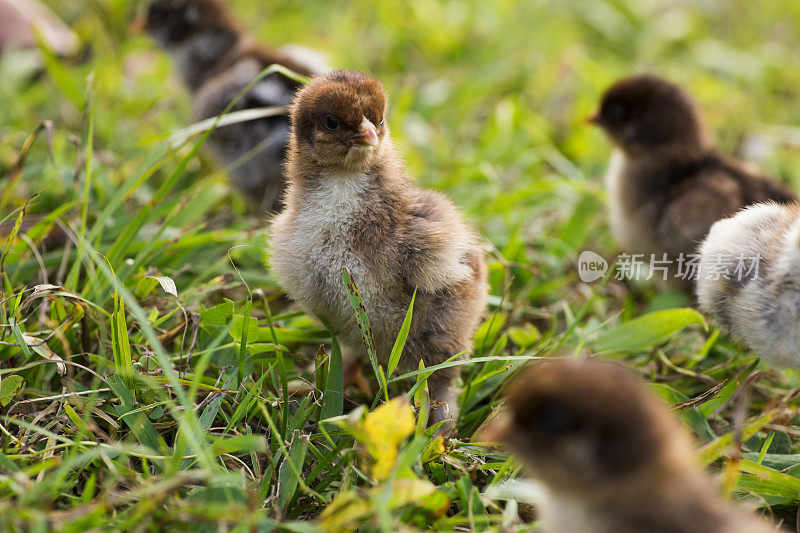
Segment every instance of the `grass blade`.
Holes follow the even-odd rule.
[[[250,318],[252,307],[252,300],[249,296],[246,301],[243,316],[241,332],[241,338],[239,347],[238,360],[237,387],[241,387],[245,377],[245,364],[247,352],[248,330],[249,330]]]
[[[688,308],[652,312],[624,323],[598,336],[595,346],[596,350],[601,352],[624,353],[644,351],[668,339],[681,330],[691,325],[700,325],[706,328],[705,318],[696,311]]]
[[[125,308],[124,303],[116,291],[113,296],[114,306],[114,311],[110,318],[112,335],[112,346],[114,358],[114,363],[117,374],[122,377],[127,386],[131,386],[132,382],[132,375],[133,367],[127,323],[125,317]]]
[[[391,377],[397,367],[410,330],[412,319],[413,309],[416,293],[416,289],[415,289],[405,317],[389,358],[387,366],[387,377]]]
[[[361,336],[366,348],[369,359],[372,365],[375,376],[378,377],[378,363],[374,340],[369,320],[363,300],[357,287],[348,270],[345,266],[342,270],[342,276],[343,282],[347,291],[349,300],[355,314],[356,320],[361,332]]]
[[[319,419],[322,420],[339,416],[343,413],[344,388],[343,381],[343,363],[341,350],[335,335],[327,323],[331,334],[331,351],[328,364],[327,375],[325,382],[325,388],[323,392],[323,403],[320,412]]]

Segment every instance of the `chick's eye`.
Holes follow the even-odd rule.
[[[198,7],[193,5],[185,5],[184,8],[184,18],[188,23],[193,25],[200,21],[201,15],[200,11]]]
[[[325,115],[323,119],[324,124],[327,129],[333,131],[338,129],[340,125],[338,119],[331,115]]]
[[[554,437],[561,436],[578,430],[581,424],[577,416],[570,410],[556,403],[545,403],[528,415],[528,424],[531,430],[538,434],[547,435]]]
[[[384,123],[384,117],[381,117],[379,122],[378,125],[378,126],[382,126]]]
[[[620,120],[624,119],[627,113],[625,107],[622,105],[617,103],[611,105],[607,108],[606,113],[607,117],[612,120]]]

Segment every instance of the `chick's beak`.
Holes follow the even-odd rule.
[[[377,131],[373,123],[365,117],[364,117],[358,128],[358,133],[354,135],[352,139],[354,143],[370,146],[374,148],[378,147],[379,141]]]
[[[129,28],[130,35],[141,35],[146,31],[147,23],[146,19],[142,16],[139,16],[133,21]]]

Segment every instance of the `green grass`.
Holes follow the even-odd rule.
[[[691,88],[726,152],[759,155],[758,165],[800,191],[798,131],[784,126],[800,123],[800,75],[795,62],[800,43],[800,3],[710,0],[706,2],[402,0],[233,2],[243,20],[268,43],[296,42],[327,51],[335,65],[371,71],[383,80],[392,100],[389,124],[411,171],[423,185],[448,192],[485,236],[491,283],[491,307],[464,370],[458,436],[443,447],[404,402],[383,400],[405,395],[426,414],[425,369],[405,375],[379,367],[372,398],[341,386],[341,357],[327,330],[288,304],[266,267],[268,226],[246,213],[244,202],[229,191],[224,174],[205,158],[197,136],[174,148],[167,138],[187,126],[191,107],[168,59],[145,37],[127,35],[136,6],[124,0],[51,2],[91,47],[89,59],[79,63],[46,57],[44,73],[32,72],[19,54],[5,54],[0,62],[0,266],[0,529],[6,531],[175,530],[191,525],[199,531],[310,531],[361,526],[364,530],[536,528],[516,522],[516,505],[484,496],[485,487],[519,476],[519,467],[505,452],[470,442],[473,433],[500,402],[503,384],[529,359],[593,351],[635,367],[677,410],[698,438],[700,458],[719,476],[723,490],[793,524],[800,498],[798,374],[762,368],[753,354],[725,338],[690,309],[691,299],[646,284],[580,283],[574,266],[580,250],[591,249],[610,259],[618,252],[607,228],[601,176],[611,149],[600,133],[581,123],[611,80],[635,71],[655,70]],[[744,421],[733,417],[738,405],[747,409]],[[761,151],[745,150],[757,135]]]

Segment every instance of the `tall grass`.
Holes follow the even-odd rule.
[[[721,477],[722,488],[793,524],[800,494],[797,460],[797,374],[763,369],[753,354],[722,336],[680,296],[647,284],[579,283],[574,262],[583,248],[612,259],[616,251],[605,221],[601,175],[610,149],[601,135],[581,124],[610,80],[636,70],[654,69],[684,83],[697,96],[725,151],[742,152],[799,190],[800,161],[794,124],[800,122],[795,54],[800,44],[800,7],[790,3],[590,1],[569,2],[389,1],[233,3],[242,18],[269,43],[298,42],[328,51],[334,64],[371,71],[383,79],[391,98],[390,125],[411,170],[423,185],[447,191],[485,236],[491,286],[490,306],[469,358],[401,374],[396,371],[413,310],[397,326],[398,340],[391,354],[373,354],[366,368],[374,393],[343,388],[341,351],[331,331],[290,305],[268,271],[268,223],[246,213],[244,202],[229,191],[225,176],[203,154],[203,128],[186,130],[190,105],[167,60],[146,37],[127,35],[136,6],[122,0],[50,2],[92,47],[86,62],[63,61],[44,53],[39,74],[20,53],[5,53],[0,65],[0,266],[0,530],[84,530],[276,530],[535,530],[521,495],[512,490],[485,492],[520,475],[518,464],[502,450],[472,440],[474,433],[501,401],[503,384],[528,360],[590,352],[637,367],[697,435],[700,459]],[[446,365],[463,370],[457,436],[446,443],[427,427],[426,377]],[[353,287],[352,301],[366,339],[370,328]]]

